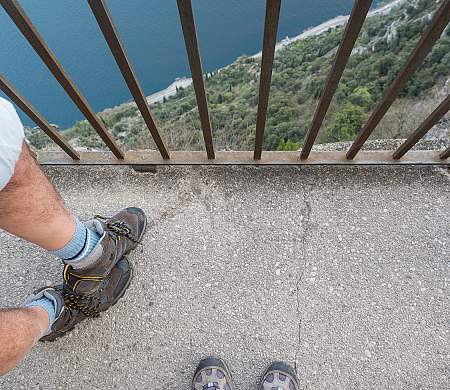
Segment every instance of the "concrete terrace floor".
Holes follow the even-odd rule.
[[[129,256],[135,266],[135,280],[122,301],[99,319],[82,324],[68,336],[53,343],[38,344],[18,368],[0,380],[0,389],[187,389],[197,362],[206,355],[217,355],[226,359],[232,369],[237,389],[255,389],[259,374],[271,360],[284,360],[297,367],[303,389],[449,389],[450,342],[449,337],[450,182],[448,172],[441,168],[399,167],[175,167],[158,168],[157,173],[137,173],[125,167],[53,167],[46,170],[70,208],[84,220],[96,213],[109,215],[124,206],[135,205],[145,208],[151,222],[143,247]],[[18,305],[32,289],[61,279],[61,264],[45,252],[5,233],[0,233],[0,306]]]

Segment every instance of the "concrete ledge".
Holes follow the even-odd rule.
[[[403,158],[396,160],[392,158],[393,151],[362,151],[353,159],[346,159],[346,151],[313,151],[307,160],[301,160],[299,152],[287,152],[267,151],[263,152],[261,160],[254,160],[252,151],[236,151],[216,152],[216,158],[212,160],[208,159],[205,152],[197,151],[174,151],[170,153],[170,160],[163,160],[158,151],[126,151],[124,159],[118,159],[110,152],[93,151],[89,152],[80,152],[81,160],[73,160],[63,152],[39,152],[38,161],[43,165],[446,165],[450,165],[450,159],[441,159],[438,151],[410,151]]]
[[[271,360],[284,360],[297,367],[302,387],[310,389],[442,389],[448,387],[450,295],[448,285],[448,260],[450,256],[450,183],[447,169],[426,167],[208,167],[160,167],[154,173],[137,173],[127,166],[44,167],[69,207],[84,220],[96,213],[108,215],[125,206],[138,205],[148,212],[150,227],[142,247],[130,256],[136,271],[135,281],[119,304],[96,320],[84,323],[68,336],[50,344],[39,344],[16,370],[0,380],[0,389],[187,389],[198,360],[209,354],[222,356],[231,366],[238,389],[255,389],[259,374]],[[18,305],[33,288],[61,280],[62,264],[47,253],[5,233],[0,233],[0,265],[1,269],[0,306]]]

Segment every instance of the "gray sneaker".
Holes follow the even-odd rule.
[[[264,372],[259,390],[299,390],[300,388],[295,370],[291,366],[286,363],[282,362],[273,362]]]
[[[191,390],[233,390],[234,388],[230,372],[225,362],[219,358],[209,357],[200,362],[195,372],[192,383]]]

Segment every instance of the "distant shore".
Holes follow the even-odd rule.
[[[338,16],[320,24],[314,27],[309,28],[300,34],[296,36],[291,38],[287,37],[280,42],[276,44],[275,52],[294,42],[305,39],[309,37],[319,35],[325,32],[329,29],[344,25],[348,20],[350,15],[346,15],[344,16]],[[385,15],[389,14],[392,9],[399,4],[406,0],[395,0],[385,5],[373,10],[368,13],[368,17],[380,15]],[[261,58],[263,52],[259,52],[250,57],[254,58]]]
[[[314,27],[309,28],[297,36],[284,38],[281,42],[277,43],[275,50],[277,51],[297,41],[305,39],[309,37],[319,35],[325,32],[329,29],[341,26],[345,24],[349,18],[349,14],[344,16],[338,16],[322,23]],[[192,84],[192,78],[184,77],[178,78],[166,88],[148,96],[147,97],[147,101],[151,104],[164,101],[163,100],[175,95],[179,88],[186,88]],[[399,4],[406,0],[394,0],[386,4],[373,10],[368,13],[368,17],[371,17],[379,15],[385,15],[389,14],[391,10]],[[257,59],[261,58],[263,52],[259,52],[249,57]],[[217,70],[219,71],[228,67],[229,65]],[[131,102],[123,104],[135,104]],[[112,109],[107,109],[104,111],[111,110]]]

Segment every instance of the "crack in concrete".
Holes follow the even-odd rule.
[[[302,220],[303,224],[303,230],[302,234],[300,238],[301,250],[301,254],[299,264],[301,267],[301,271],[296,283],[296,301],[297,305],[296,310],[296,314],[298,319],[297,340],[298,346],[295,355],[295,360],[294,367],[298,376],[298,358],[301,352],[302,330],[302,318],[300,308],[300,304],[301,290],[303,283],[303,277],[305,272],[307,260],[306,253],[306,248],[307,240],[311,226],[310,222],[312,209],[310,201],[308,199],[310,193],[311,193],[312,188],[310,185],[309,188],[304,192],[303,197],[304,207],[301,214],[303,218]]]

